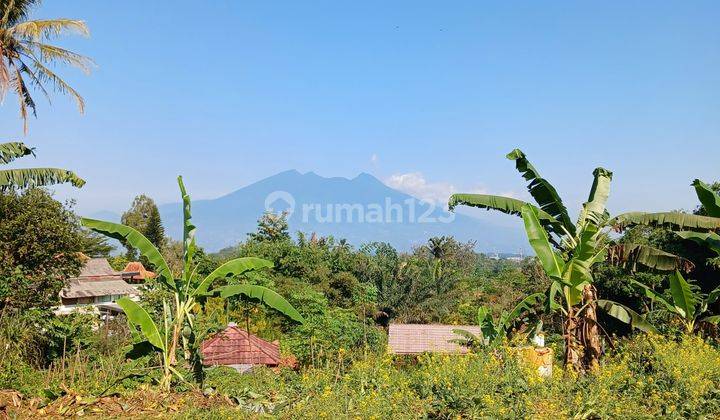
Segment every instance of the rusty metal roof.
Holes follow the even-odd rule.
[[[452,341],[453,340],[462,339],[462,337],[454,333],[453,330],[462,329],[478,335],[481,332],[479,326],[423,324],[390,324],[389,328],[388,351],[393,354],[418,354],[426,352],[453,353],[465,353],[469,350],[465,347]]]

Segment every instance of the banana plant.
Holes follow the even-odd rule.
[[[470,347],[485,347],[498,345],[502,340],[508,336],[511,331],[514,324],[524,313],[533,311],[536,305],[544,300],[545,295],[541,293],[536,293],[528,296],[523,299],[510,311],[503,310],[496,320],[490,308],[483,306],[479,307],[477,313],[477,324],[480,328],[479,334],[473,334],[472,332],[462,329],[454,329],[452,332],[463,337],[454,341]]]
[[[253,257],[237,258],[224,263],[207,276],[198,275],[194,258],[197,248],[195,237],[196,228],[191,221],[191,201],[181,177],[177,177],[182,198],[184,222],[183,227],[183,262],[180,275],[175,277],[159,250],[144,236],[134,228],[120,224],[86,218],[82,218],[83,225],[97,232],[129,244],[134,247],[153,265],[159,285],[174,296],[172,302],[163,301],[163,325],[158,327],[146,311],[137,303],[127,298],[122,298],[117,301],[126,314],[132,331],[137,339],[131,354],[135,356],[156,352],[160,354],[163,369],[162,388],[169,389],[173,374],[183,380],[177,369],[177,354],[182,350],[183,358],[191,365],[196,380],[202,383],[203,375],[199,345],[196,341],[195,314],[194,309],[211,294],[207,289],[218,279],[246,274],[253,271],[270,268],[274,265],[270,261]],[[302,318],[293,307],[278,295],[263,299],[264,291],[260,290],[261,300],[297,322],[303,322]],[[242,289],[248,293],[258,295],[259,286],[248,286]]]
[[[592,275],[593,266],[607,258],[609,221],[610,217],[606,207],[613,173],[603,168],[596,168],[593,172],[593,181],[588,199],[582,206],[577,222],[573,224],[569,216],[567,209],[553,185],[541,176],[522,151],[515,149],[506,156],[515,162],[516,168],[529,183],[527,189],[538,205],[512,198],[480,194],[456,194],[450,197],[449,204],[450,209],[463,205],[499,211],[522,217],[528,239],[544,271],[551,280],[545,301],[546,312],[561,312],[564,316],[565,358],[566,365],[579,371],[583,371],[597,366],[601,350],[600,329],[597,320],[597,298]],[[681,267],[686,263],[681,257],[654,252],[642,253],[644,259],[640,263],[657,263],[658,254],[665,258],[663,266],[675,268]],[[648,324],[639,315],[632,325],[641,329],[649,330]]]
[[[612,222],[616,229],[620,230],[637,225],[669,228],[682,238],[693,241],[705,246],[720,256],[720,235],[716,232],[720,231],[720,196],[707,185],[698,179],[695,179],[692,184],[697,196],[705,211],[706,215],[689,214],[675,211],[651,213],[633,212],[622,214],[614,218]]]
[[[12,188],[25,188],[31,186],[45,186],[69,182],[76,187],[82,187],[86,182],[70,170],[51,168],[24,168],[22,169],[8,169],[0,170],[0,192]],[[31,155],[34,155],[34,149],[27,146],[21,142],[9,142],[5,143],[0,143],[0,164],[8,164],[16,159]]]
[[[676,317],[683,325],[687,334],[693,333],[700,324],[705,323],[716,325],[720,322],[720,315],[709,315],[709,306],[718,300],[720,296],[720,287],[716,288],[706,295],[700,293],[698,289],[685,280],[679,271],[675,271],[669,278],[669,288],[663,293],[659,293],[645,285],[639,282],[633,280],[633,283],[641,289],[647,298],[654,302],[661,304],[661,310],[666,311]]]

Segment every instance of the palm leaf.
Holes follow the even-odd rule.
[[[687,319],[692,319],[695,311],[695,307],[698,302],[696,294],[691,290],[689,285],[682,276],[679,271],[676,270],[673,275],[670,276],[669,280],[671,293],[675,307],[680,314]]]
[[[563,226],[571,235],[575,235],[575,226],[570,219],[567,210],[555,188],[546,179],[542,178],[538,172],[527,159],[525,154],[520,149],[515,149],[507,155],[507,158],[515,161],[517,169],[529,183],[528,190],[538,204],[541,210],[545,211],[557,220],[561,222]]]
[[[542,265],[543,269],[550,278],[560,278],[562,274],[564,264],[562,260],[553,250],[549,242],[547,233],[541,225],[537,215],[537,209],[533,206],[527,205],[522,207],[521,212],[525,227],[528,239]]]
[[[707,185],[698,179],[695,179],[692,184],[696,191],[697,196],[703,207],[711,217],[720,217],[720,196]]]
[[[95,67],[95,62],[90,58],[66,49],[53,45],[31,41],[27,41],[27,47],[22,51],[25,53],[29,53],[28,48],[33,48],[39,55],[40,61],[47,63],[50,62],[59,62],[79,69],[86,74],[90,74],[92,68]],[[35,53],[26,55],[35,57]]]
[[[80,94],[66,82],[51,70],[43,64],[41,60],[36,57],[33,53],[26,50],[31,61],[31,66],[35,69],[35,74],[40,81],[51,83],[58,92],[65,94],[69,94],[74,99],[81,114],[84,113],[85,104],[84,100]]]
[[[720,255],[720,235],[714,232],[703,233],[699,232],[685,231],[676,232],[677,235],[687,240],[690,240],[707,247],[719,255]]]
[[[605,311],[609,315],[633,327],[645,332],[659,333],[657,329],[642,316],[628,307],[612,301],[606,300],[597,300],[597,305]]]
[[[203,295],[207,290],[213,280],[224,277],[240,275],[252,271],[273,267],[273,263],[267,260],[255,257],[245,257],[234,259],[223,264],[202,280],[192,295]]]
[[[259,285],[243,284],[223,286],[219,290],[221,298],[227,298],[240,295],[244,296],[249,299],[258,301],[279,312],[291,319],[300,323],[304,323],[304,319],[296,309],[286,300],[282,296],[270,289]]]
[[[639,264],[660,271],[667,271],[682,270],[686,272],[690,271],[694,268],[694,264],[689,260],[671,253],[646,245],[629,243],[622,243],[609,247],[608,258],[611,263],[624,266],[630,266],[632,270],[636,270],[636,265]]]
[[[77,33],[84,36],[89,36],[89,30],[84,21],[68,19],[50,19],[46,20],[31,20],[19,23],[7,29],[8,34],[15,37],[32,40],[48,39],[55,36],[58,36],[65,32],[70,32]]]
[[[490,210],[494,210],[513,215],[521,216],[521,208],[525,205],[532,205],[524,201],[508,197],[492,195],[476,194],[454,194],[450,197],[449,204],[450,211],[458,205],[463,205]],[[542,225],[549,231],[559,235],[565,234],[561,223],[545,211],[538,209],[538,217]]]
[[[20,169],[0,170],[0,189],[10,188],[14,187],[21,188],[26,188],[32,186],[46,186],[70,182],[74,187],[81,187],[86,183],[83,179],[79,177],[73,172],[68,170],[53,168],[31,168],[29,169]]]
[[[120,224],[92,219],[86,218],[81,218],[82,224],[92,230],[135,247],[154,267],[156,274],[156,278],[164,285],[171,290],[176,291],[176,285],[171,271],[161,253],[146,237],[136,230],[131,227]]]
[[[619,231],[638,225],[654,227],[662,227],[679,230],[706,231],[720,229],[720,218],[696,215],[678,212],[663,212],[655,213],[631,212],[619,215],[612,219],[610,223]]]
[[[122,297],[116,302],[123,310],[128,319],[128,321],[135,329],[139,328],[144,336],[150,344],[164,351],[165,349],[165,344],[156,325],[146,311],[137,303],[126,297]]]
[[[8,142],[4,143],[0,143],[0,164],[5,164],[9,163],[18,158],[33,154],[34,156],[34,149],[27,147],[24,143],[20,142]]]

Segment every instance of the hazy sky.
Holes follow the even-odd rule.
[[[523,148],[546,177],[553,181],[573,211],[587,195],[594,166],[605,166],[616,173],[609,209],[614,213],[626,210],[692,208],[697,202],[689,185],[693,178],[720,180],[720,2],[716,1],[444,1],[124,1],[46,1],[34,17],[69,17],[87,20],[93,36],[63,38],[57,43],[93,57],[99,66],[89,78],[72,69],[59,69],[86,98],[87,113],[80,117],[69,98],[56,96],[51,107],[37,95],[40,108],[24,138],[15,96],[8,96],[0,110],[0,139],[20,139],[37,148],[38,158],[25,160],[24,165],[70,167],[89,181],[81,191],[58,187],[58,197],[76,197],[80,213],[125,209],[136,193],[147,193],[161,203],[178,200],[175,176],[183,173],[193,198],[213,198],[285,169],[311,170],[325,176],[352,177],[365,170],[393,186],[427,197],[442,197],[455,189],[524,195],[524,182],[503,155],[515,147]]]

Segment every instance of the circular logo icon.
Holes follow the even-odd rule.
[[[265,208],[266,212],[279,213],[283,212],[287,213],[287,217],[290,218],[294,212],[296,203],[294,197],[289,192],[283,191],[274,191],[267,196],[265,200]]]

